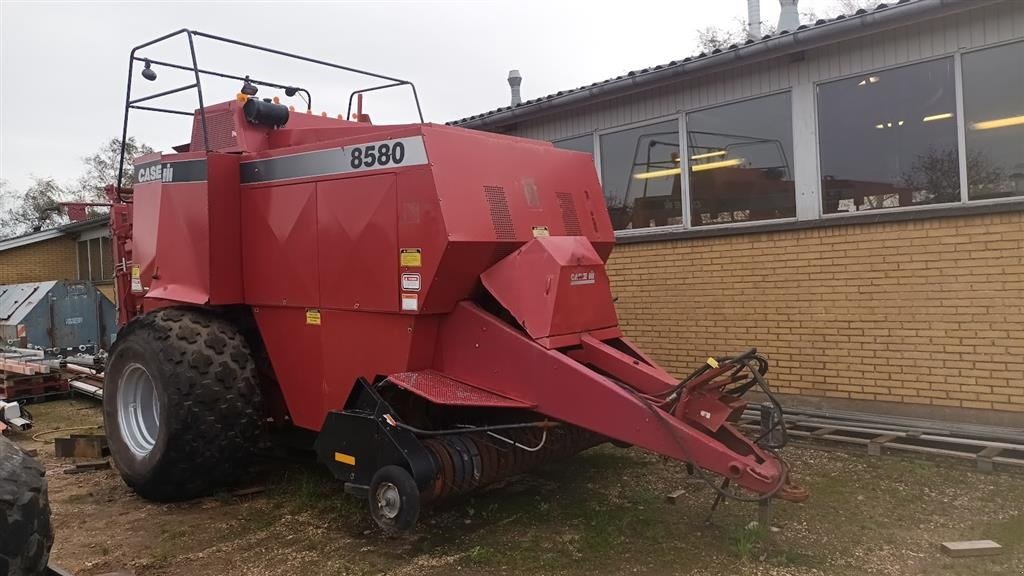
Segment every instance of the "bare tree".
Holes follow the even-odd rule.
[[[800,10],[801,22],[812,23],[822,19],[828,20],[840,15],[851,15],[862,9],[871,11],[880,3],[880,0],[832,0],[832,2],[819,11],[812,9]]]
[[[117,171],[121,148],[119,139],[112,139],[104,144],[97,152],[82,159],[85,171],[72,185],[64,185],[51,178],[35,178],[32,184],[24,191],[13,190],[7,181],[0,181],[0,239],[60,225],[68,221],[59,204],[66,202],[106,202],[103,190],[106,185],[117,182]],[[149,146],[139,143],[133,138],[128,138],[125,153],[125,166],[123,181],[130,186],[135,178],[131,168],[134,158],[154,151]]]

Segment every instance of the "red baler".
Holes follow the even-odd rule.
[[[288,426],[314,432],[317,455],[352,493],[368,497],[373,518],[385,529],[406,529],[415,522],[420,502],[452,496],[609,440],[641,447],[688,463],[703,476],[708,470],[763,498],[804,499],[807,493],[789,484],[787,468],[775,453],[742,435],[733,423],[747,404],[739,397],[755,385],[765,389],[766,361],[752,351],[734,358],[714,358],[681,382],[628,341],[619,327],[605,265],[615,240],[591,156],[535,141],[430,124],[375,126],[360,109],[353,121],[305,113],[256,96],[258,85],[294,96],[304,89],[201,69],[196,62],[195,40],[225,42],[382,79],[380,88],[412,86],[407,82],[184,29],[132,50],[124,134],[131,109],[155,110],[149,97],[132,98],[131,68],[142,62],[147,80],[164,67],[194,72],[195,84],[156,93],[156,97],[195,88],[200,97],[189,144],[135,160],[133,186],[110,186],[121,330],[110,354],[104,403],[112,454],[123,477],[140,495],[160,500],[193,497],[238,477],[268,426]],[[242,80],[244,93],[225,103],[204,105],[201,79],[205,74]],[[187,39],[192,61],[180,64],[143,58],[139,50],[172,38]]]

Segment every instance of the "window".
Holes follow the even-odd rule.
[[[594,140],[593,136],[588,134],[554,142],[553,145],[557,148],[565,149],[589,153],[589,154],[593,155],[594,151]]]
[[[98,237],[78,241],[77,245],[78,259],[78,279],[98,282],[113,280],[113,264],[111,248],[111,239],[107,237]]]
[[[960,196],[959,164],[953,62],[950,57],[822,84],[818,88],[819,153],[821,164],[823,210],[826,214],[933,204],[958,201]]]
[[[964,109],[965,115],[968,198],[972,200],[1024,196],[1024,41],[965,54],[962,59]]]
[[[678,120],[670,120],[658,123],[605,134],[600,137],[602,186],[614,230],[645,228],[682,223],[682,198],[680,182]]]
[[[688,114],[686,121],[692,226],[796,217],[791,98],[789,92],[717,107]]]

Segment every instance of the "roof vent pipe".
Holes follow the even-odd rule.
[[[510,70],[508,76],[507,80],[511,90],[511,106],[521,105],[522,101],[520,90],[520,86],[522,81],[522,76],[518,70]]]
[[[761,34],[760,0],[747,0],[747,28],[748,26],[747,35],[750,40],[760,40]]]
[[[783,31],[792,32],[796,31],[800,24],[799,19],[798,4],[798,0],[780,0],[781,10],[779,18],[778,27],[779,32]]]

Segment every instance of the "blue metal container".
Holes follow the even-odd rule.
[[[56,281],[0,285],[0,343],[22,347],[53,348],[67,348],[94,344],[103,349],[108,349],[116,333],[116,312],[114,304],[90,282]]]

